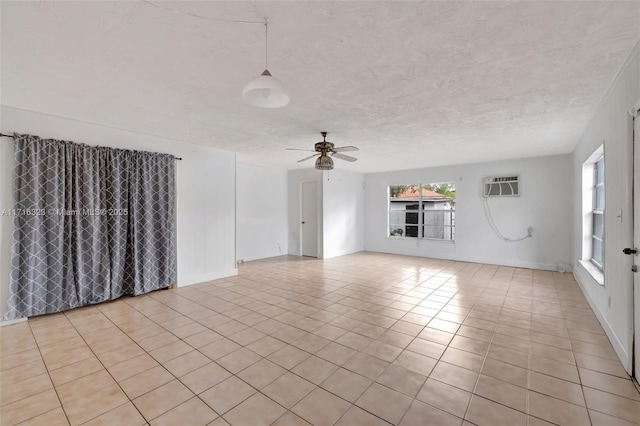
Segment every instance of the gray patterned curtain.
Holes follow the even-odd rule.
[[[51,313],[117,298],[123,295],[138,295],[176,283],[175,209],[175,161],[173,155],[99,147],[56,140],[45,140],[35,136],[15,134],[14,205],[14,229],[12,237],[11,275],[6,320]]]

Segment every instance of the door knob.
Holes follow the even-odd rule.
[[[625,248],[624,250],[623,248],[623,253],[627,255],[634,254],[638,253],[636,252],[638,251],[634,248]]]
[[[305,221],[300,222],[303,224],[305,224]]]

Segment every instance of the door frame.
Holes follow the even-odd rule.
[[[303,193],[304,184],[314,182],[316,185],[316,221],[317,219],[316,228],[316,258],[322,258],[321,250],[322,246],[322,241],[321,226],[322,218],[321,197],[320,180],[316,179],[306,179],[304,180],[300,180],[299,185],[299,195],[298,218],[299,238],[300,256],[304,256],[303,251],[303,226],[302,222],[303,212],[303,199],[304,201]]]
[[[635,132],[636,127],[640,128],[640,98],[629,112],[632,118],[632,122],[631,129],[632,133],[633,161],[632,185],[633,237],[633,246],[637,249],[640,245],[640,218],[636,213],[640,208],[640,199],[634,195],[640,190],[635,183],[640,182],[640,148],[640,135]],[[633,276],[632,283],[632,305],[631,334],[632,341],[631,350],[631,374],[636,380],[640,380],[640,272],[632,272]],[[637,254],[632,257],[632,263],[637,265],[640,261]]]

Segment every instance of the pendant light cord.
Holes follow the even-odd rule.
[[[266,17],[265,18],[264,22],[265,28],[265,70],[268,70],[268,21]]]
[[[254,24],[266,24],[266,20],[264,21],[233,20],[230,20],[218,18],[213,18],[208,16],[200,15],[189,12],[184,11],[163,6],[160,5],[148,0],[141,0],[142,2],[157,8],[166,10],[172,12],[181,14],[186,15],[197,18],[217,22],[231,23]]]

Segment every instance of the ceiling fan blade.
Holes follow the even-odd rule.
[[[289,148],[285,148],[285,150],[291,150],[300,151],[315,152],[315,150],[303,149]]]
[[[334,152],[331,157],[335,157],[346,161],[353,162],[357,161],[357,158],[350,156]]]
[[[298,163],[306,161],[312,158],[318,156],[316,155],[321,155],[318,153],[316,154],[312,154],[314,155],[309,156],[297,161]]]
[[[333,152],[344,152],[355,151],[359,151],[359,149],[357,147],[353,146],[346,146],[342,147],[339,147],[333,148]]]

